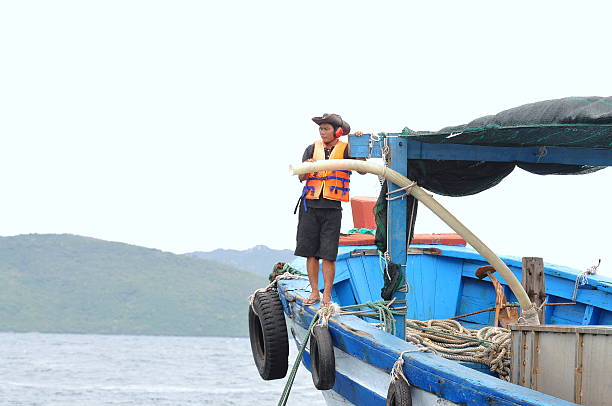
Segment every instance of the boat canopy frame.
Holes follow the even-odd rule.
[[[612,149],[600,148],[580,148],[561,146],[498,146],[449,143],[432,143],[414,139],[404,133],[381,133],[377,134],[348,135],[352,158],[383,158],[387,166],[409,179],[409,160],[498,162],[540,164],[575,165],[594,168],[612,166]],[[403,265],[402,270],[405,279],[408,241],[406,224],[407,206],[403,199],[388,199],[387,222],[388,239],[387,243],[388,257],[391,262]],[[396,316],[396,336],[405,340],[405,321],[403,316]],[[406,291],[399,291],[394,293],[394,298],[400,302],[406,299]],[[392,191],[399,189],[399,186],[389,182],[388,189]]]
[[[612,166],[612,149],[594,148],[595,149],[554,146],[493,146],[441,143],[430,143],[413,139],[400,133],[381,133],[377,134],[364,134],[360,136],[353,134],[349,135],[350,148],[352,157],[361,158],[382,158],[382,151],[384,147],[384,140],[399,139],[398,145],[388,144],[392,155],[398,153],[398,148],[405,149],[406,159],[411,160],[415,159],[426,160],[461,161],[508,162],[520,163],[577,165],[592,166]]]

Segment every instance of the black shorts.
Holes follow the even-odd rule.
[[[303,257],[315,257],[335,261],[337,256],[342,214],[342,210],[337,209],[319,208],[309,208],[305,212],[302,204],[300,204],[299,219],[297,231],[295,255]]]

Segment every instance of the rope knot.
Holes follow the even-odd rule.
[[[319,322],[321,326],[327,326],[330,318],[340,313],[340,308],[338,304],[334,303],[330,303],[329,305],[325,305],[321,306],[317,313],[319,317]]]
[[[599,259],[598,264],[590,267],[584,271],[580,272],[577,276],[575,282],[574,289],[572,297],[572,301],[575,302],[577,295],[579,286],[587,285],[589,275],[596,275],[597,270],[601,263],[601,259]]]

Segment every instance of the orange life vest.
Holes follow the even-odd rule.
[[[349,202],[349,189],[351,171],[345,170],[337,170],[335,171],[322,171],[308,174],[302,195],[307,199],[318,199],[321,195],[323,191],[323,198],[333,200]],[[348,144],[342,141],[338,141],[331,152],[329,159],[344,159],[344,154]],[[323,142],[319,140],[314,143],[313,159],[316,161],[321,160],[325,160],[325,155]]]

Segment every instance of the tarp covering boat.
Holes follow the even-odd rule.
[[[404,134],[409,135],[420,141],[432,143],[447,143],[473,145],[504,146],[558,146],[588,148],[612,148],[612,97],[570,97],[559,99],[543,101],[524,105],[503,111],[497,114],[481,117],[463,125],[446,127],[437,132],[414,132],[406,128]]]
[[[509,147],[540,146],[542,155],[546,154],[546,147],[565,147],[595,149],[612,149],[612,97],[571,97],[528,104],[501,112],[495,115],[481,117],[467,124],[443,128],[437,132],[415,131],[405,128],[402,135],[410,139],[427,143],[475,145]],[[517,166],[529,172],[542,175],[557,174],[583,174],[592,172],[603,168],[584,165],[543,164],[533,163],[511,162],[409,160],[409,177],[414,180],[421,186],[435,193],[448,196],[464,196],[479,193],[496,185]]]
[[[518,148],[539,146],[539,153],[544,157],[547,153],[547,147],[577,148],[590,150],[597,149],[612,150],[612,97],[569,97],[528,104],[503,111],[497,114],[481,117],[466,124],[446,127],[437,132],[404,130],[400,136],[424,143]],[[551,175],[587,174],[605,168],[598,166],[549,163],[451,160],[410,159],[408,163],[408,177],[424,188],[437,194],[448,196],[464,196],[476,194],[497,185],[517,167],[534,174]],[[375,210],[378,231],[376,240],[379,249],[386,249],[386,183],[382,188]],[[416,203],[411,196],[407,199],[408,210],[407,229],[411,231],[416,215]]]

